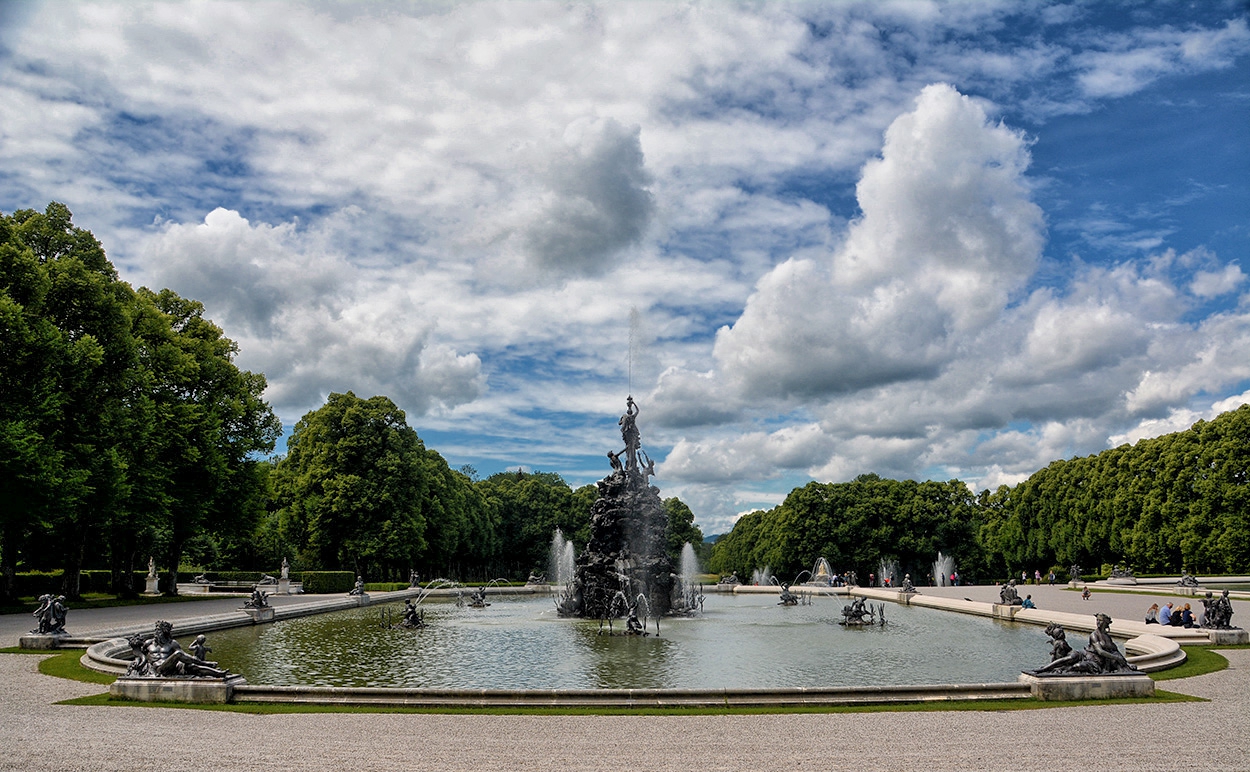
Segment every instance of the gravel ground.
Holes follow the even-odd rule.
[[[923,770],[927,772],[997,770],[1250,770],[1250,650],[1226,651],[1231,667],[1223,672],[1163,684],[1164,688],[1203,697],[1209,702],[1081,707],[1037,710],[817,715],[669,717],[548,717],[349,714],[259,716],[179,709],[67,706],[56,701],[101,692],[100,686],[41,676],[35,655],[0,653],[0,770],[44,771],[165,769],[174,770],[328,770],[617,770],[633,767],[645,770]],[[1099,593],[1089,602],[1057,588],[1031,588],[1042,608],[1137,615],[1152,599]],[[156,614],[176,620],[180,605],[155,609],[112,609],[72,613],[84,630],[150,621]],[[921,590],[982,600],[992,588],[959,587]],[[238,600],[186,604],[186,617],[219,612],[208,605]],[[7,636],[15,620],[0,617],[0,635]]]

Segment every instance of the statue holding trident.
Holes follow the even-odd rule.
[[[626,458],[626,471],[637,472],[639,468],[638,452],[640,447],[640,433],[637,427],[636,418],[640,411],[631,396],[627,396],[627,408],[625,413],[618,421],[625,446],[623,452]]]

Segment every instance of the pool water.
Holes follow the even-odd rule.
[[[490,607],[477,609],[426,600],[422,605],[428,627],[422,631],[384,628],[383,620],[399,621],[403,604],[355,609],[210,634],[211,657],[254,684],[287,685],[518,689],[537,688],[760,688],[810,686],[953,684],[1014,681],[1020,671],[1047,663],[1050,639],[1037,627],[928,609],[885,604],[885,627],[846,628],[837,624],[845,599],[817,598],[809,605],[782,607],[767,595],[708,595],[701,617],[661,619],[659,636],[651,619],[648,637],[608,636],[597,621],[559,618],[550,597],[492,597]],[[617,619],[612,626],[619,634],[625,623]]]

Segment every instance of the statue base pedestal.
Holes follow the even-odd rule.
[[[356,605],[360,607],[364,607],[370,605],[370,601],[368,593],[361,593],[363,594],[350,596],[356,599]]]
[[[1190,597],[1205,593],[1206,591],[1205,587],[1191,586],[1177,586],[1173,588],[1173,594],[1180,596],[1190,596]]]
[[[1018,682],[1029,685],[1033,699],[1047,701],[1120,698],[1127,697],[1150,697],[1154,695],[1155,681],[1144,673],[1136,673],[1101,675],[1070,675],[1038,676],[1022,673],[1018,678]]]
[[[231,675],[224,679],[208,678],[134,678],[120,677],[110,686],[109,693],[111,698],[150,702],[171,702],[205,704],[224,704],[231,701],[235,687],[246,684],[245,678],[241,675]]]
[[[291,594],[290,581],[289,579],[279,579],[277,587],[278,587],[277,592],[279,594],[287,595]]]
[[[1250,644],[1250,631],[1239,628],[1232,629],[1207,629],[1206,632],[1212,644],[1223,645]]]
[[[19,641],[19,647],[23,649],[36,649],[41,650],[58,649],[60,640],[64,639],[67,635],[59,635],[31,633],[20,636]]]
[[[275,613],[273,607],[261,607],[257,608],[247,608],[243,609],[251,618],[254,624],[273,622]]]
[[[1008,620],[1012,620],[1017,612],[1024,607],[1020,605],[1013,605],[997,603],[992,604],[993,617]]]
[[[159,581],[158,577],[147,576],[145,584],[145,594],[152,595],[159,595]]]

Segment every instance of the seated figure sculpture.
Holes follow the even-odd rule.
[[[1020,598],[1016,589],[1016,584],[1014,578],[1000,587],[1000,604],[1005,605],[1023,605],[1022,599]]]
[[[126,674],[127,677],[171,678],[178,677],[194,677],[223,678],[229,675],[229,671],[217,667],[217,662],[207,661],[184,650],[172,636],[172,623],[161,620],[155,623],[155,635],[146,641],[139,635],[132,636],[128,641],[132,649],[133,658]],[[206,642],[197,637],[196,648],[201,651],[209,651]]]
[[[913,584],[909,573],[904,576],[903,582],[900,588],[901,591],[907,593],[918,593]]]
[[[258,588],[254,587],[249,600],[245,601],[244,608],[265,608],[270,606],[267,599],[269,595]]]
[[[352,596],[361,596],[365,594],[363,578],[359,574],[352,590],[348,594]]]
[[[1035,675],[1047,674],[1064,675],[1095,675],[1136,672],[1137,668],[1129,662],[1117,647],[1109,632],[1111,619],[1107,614],[1099,613],[1095,615],[1096,627],[1090,634],[1086,647],[1081,651],[1071,651],[1069,647],[1067,654],[1062,653],[1067,641],[1060,645],[1055,633],[1048,626],[1048,631],[1052,636],[1052,661],[1046,665],[1033,671],[1025,671]],[[1062,628],[1056,625],[1058,632],[1062,634]]]

